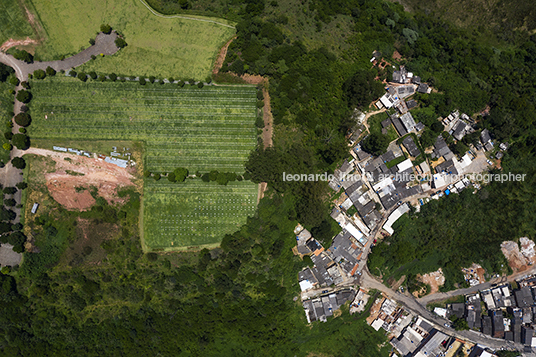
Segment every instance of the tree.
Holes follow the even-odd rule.
[[[21,134],[17,133],[19,134],[14,134],[12,140],[13,145],[19,149],[24,150],[28,149],[30,146],[30,139],[27,135]]]
[[[98,76],[98,80],[101,82],[104,82],[106,80],[106,76],[105,76],[101,74],[101,75]]]
[[[375,74],[369,70],[359,70],[347,81],[344,83],[343,88],[350,109],[367,107],[373,100],[379,98],[384,91],[383,84],[380,82],[375,80]]]
[[[6,187],[3,189],[3,193],[6,194],[13,194],[17,192],[17,189],[14,187]]]
[[[23,169],[26,167],[26,163],[24,159],[21,157],[16,157],[11,160],[13,166],[18,169]],[[14,187],[15,191],[16,193],[16,189]],[[20,134],[15,134],[18,135]],[[5,193],[5,188],[4,191]]]
[[[9,143],[5,143],[2,145],[3,149],[4,149],[8,151],[12,150],[13,146],[13,145]]]
[[[149,80],[150,83],[154,83],[155,81],[155,77],[153,76],[149,76],[148,80]]]
[[[9,78],[9,83],[13,85],[14,86],[18,86],[20,82],[18,78],[14,76],[13,76]]]
[[[84,72],[80,72],[79,74],[78,72],[77,78],[82,81],[85,82],[87,81],[87,76]]]
[[[5,82],[11,73],[15,72],[14,71],[12,68],[2,63],[0,63],[0,82]]]
[[[179,0],[178,2],[180,7],[182,8],[180,9],[188,9],[189,5],[189,4],[188,0]]]
[[[56,72],[52,67],[48,66],[45,71],[46,73],[46,75],[51,76],[55,76],[56,74]]]
[[[8,207],[12,207],[16,205],[16,201],[14,199],[10,198],[6,199],[4,199],[4,205]]]
[[[28,186],[29,185],[25,182],[20,182],[16,184],[16,186],[17,188],[22,190],[27,188]]]
[[[32,97],[31,93],[28,91],[24,90],[20,90],[17,94],[16,99],[19,101],[23,103],[28,103],[31,101]]]
[[[123,38],[119,37],[115,39],[115,45],[119,48],[123,48],[127,46],[127,44],[125,40]]]
[[[5,139],[9,141],[10,140],[12,139],[13,135],[14,134],[10,131],[6,132],[4,134]]]
[[[170,173],[168,173],[167,177],[170,182],[176,182],[175,174],[172,172]]]
[[[41,69],[37,69],[37,70],[33,72],[33,75],[34,79],[42,80],[43,79],[47,76],[46,75],[45,71]]]
[[[188,175],[189,175],[189,171],[185,168],[178,168],[174,170],[175,181],[178,182],[184,182]]]
[[[70,70],[68,74],[69,74],[69,76],[73,77],[77,77],[78,74],[77,73],[75,70]]]
[[[146,83],[146,79],[144,77],[140,77],[139,80],[139,84],[141,85],[145,85]]]
[[[88,73],[90,77],[92,80],[96,80],[97,79],[97,75],[96,72],[92,71],[91,71]]]
[[[102,24],[100,27],[100,31],[106,34],[110,34],[112,30],[112,27],[110,25],[106,24]]]
[[[27,127],[31,122],[31,117],[29,114],[25,113],[20,113],[15,116],[15,122],[19,125],[25,127]]]
[[[203,82],[201,80],[197,85],[199,89],[203,88],[204,86]]]
[[[153,177],[155,181],[159,181],[161,178],[161,174],[159,173],[155,173]]]
[[[443,124],[440,123],[442,122],[436,121],[431,125],[431,129],[438,134],[441,133],[444,129],[444,128]]]
[[[388,137],[380,133],[371,133],[363,142],[363,149],[368,152],[376,156],[381,155],[387,148],[389,144],[389,141]]]
[[[31,54],[24,50],[17,50],[13,55],[13,57],[19,60],[23,61],[27,63],[32,63],[33,61],[33,57]]]
[[[110,80],[114,81],[114,83],[117,79],[117,75],[115,73],[111,73],[109,76]]]

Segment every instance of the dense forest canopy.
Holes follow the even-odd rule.
[[[346,136],[355,123],[351,117],[355,108],[366,109],[372,99],[380,95],[381,86],[373,78],[386,79],[393,69],[371,68],[372,51],[380,51],[389,62],[396,48],[402,57],[399,62],[431,84],[438,92],[417,96],[422,105],[419,117],[434,133],[433,120],[457,108],[472,115],[490,106],[489,115],[480,119],[479,127],[490,129],[496,139],[514,143],[503,160],[504,169],[529,174],[530,182],[491,185],[474,195],[468,192],[425,205],[420,213],[403,219],[395,226],[397,233],[374,249],[370,263],[371,272],[380,266],[386,274],[413,274],[445,267],[448,289],[460,279],[459,268],[476,261],[491,271],[501,270],[499,241],[525,235],[534,237],[533,176],[536,141],[535,114],[536,37],[519,31],[513,42],[494,47],[478,41],[474,34],[423,14],[408,14],[400,4],[369,0],[277,2],[250,1],[150,0],[150,4],[165,13],[185,12],[220,15],[237,21],[237,39],[231,43],[222,71],[267,76],[275,125],[274,147],[253,152],[246,167],[255,182],[267,181],[270,188],[254,216],[237,232],[224,238],[219,249],[170,255],[143,254],[139,245],[138,222],[139,198],[135,192],[125,193],[129,202],[118,208],[101,202],[84,214],[57,209],[54,214],[40,217],[31,228],[41,253],[27,253],[22,267],[11,275],[1,275],[0,346],[3,355],[129,355],[133,354],[164,355],[304,356],[311,352],[341,356],[388,356],[388,345],[380,349],[386,338],[365,325],[362,318],[347,315],[308,328],[300,303],[293,300],[299,293],[296,275],[304,263],[291,253],[295,241],[292,230],[298,220],[324,239],[337,231],[329,219],[328,188],[324,183],[281,182],[283,172],[318,173],[334,170],[348,154]],[[88,250],[66,262],[63,258],[77,244],[75,222],[88,219],[95,227],[111,224],[116,235],[100,245],[107,259],[101,266],[84,264]],[[334,42],[321,46],[326,31]],[[10,74],[0,67],[2,77]]]

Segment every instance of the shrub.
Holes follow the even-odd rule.
[[[45,71],[41,69],[37,69],[37,70],[33,72],[33,77],[36,79],[41,80],[45,78],[46,76],[46,75]]]
[[[15,122],[19,125],[25,127],[31,124],[31,117],[29,114],[25,113],[20,113],[15,116]]]
[[[147,253],[146,256],[149,261],[154,261],[158,260],[158,255],[156,253],[150,252],[151,253]]]
[[[199,82],[197,85],[199,89],[203,88],[204,86],[203,82]]]
[[[110,34],[112,30],[112,27],[110,25],[106,24],[102,24],[100,27],[100,31],[106,34]]]
[[[144,170],[143,175],[145,177],[149,177],[151,176],[151,172],[147,170]]]
[[[161,178],[161,174],[157,173],[153,175],[153,177],[155,181],[159,181]]]
[[[139,84],[141,85],[145,85],[146,83],[146,79],[144,77],[140,77],[139,80]]]
[[[168,81],[171,83],[172,83],[176,80],[172,77],[171,77],[167,79],[169,80]]]
[[[115,81],[117,80],[117,75],[115,73],[111,73],[109,76],[110,80]]]
[[[24,134],[28,133],[27,132],[26,128],[22,127],[20,129],[19,127],[19,132]]]
[[[96,72],[92,71],[88,73],[90,74],[89,75],[91,79],[95,80],[97,79],[97,75]]]
[[[187,169],[185,168],[178,168],[174,170],[175,180],[178,182],[184,182],[187,177],[189,173]]]
[[[10,198],[6,199],[4,199],[4,205],[8,207],[12,207],[16,205],[16,201],[14,199]]]
[[[77,77],[77,72],[74,70],[70,70],[68,74],[69,74],[69,76],[73,77]]]
[[[179,80],[178,82],[178,86],[182,88],[183,86],[184,88],[185,84],[183,81]]]
[[[28,103],[31,101],[32,97],[31,93],[25,90],[20,90],[17,94],[16,99],[21,102],[24,103]]]
[[[17,77],[13,76],[9,78],[9,83],[14,86],[18,86],[20,83],[19,79]]]
[[[21,231],[23,227],[22,223],[15,223],[17,224],[13,224],[11,228],[14,231]]]
[[[17,188],[23,190],[21,189],[26,189],[28,186],[29,185],[25,182],[20,182],[16,184],[16,186]]]
[[[117,39],[116,37],[115,43],[118,48],[123,48],[127,46],[127,44],[125,40],[119,37]]]
[[[9,143],[5,143],[2,145],[3,149],[4,149],[8,151],[12,150],[13,146],[13,145]]]
[[[19,60],[23,61],[27,63],[32,63],[33,61],[33,57],[31,54],[24,50],[17,50],[13,56],[13,57]]]
[[[45,71],[46,73],[46,75],[51,76],[55,76],[56,74],[56,72],[52,67],[48,66]]]
[[[21,111],[21,112],[25,113],[29,111],[29,110],[28,106],[24,105],[22,105],[20,109]]]
[[[156,82],[155,81],[155,77],[154,76],[150,76],[149,78],[149,82],[152,83]]]
[[[12,144],[19,149],[24,150],[28,149],[30,145],[30,140],[28,136],[23,134],[17,133],[18,134],[14,134],[12,140]]]
[[[91,46],[95,45],[95,39],[91,38],[89,41],[89,42]]]
[[[97,58],[95,55],[91,55],[91,59],[94,60]]]
[[[87,81],[87,76],[84,72],[80,72],[79,74],[78,72],[77,78],[82,81],[85,82]]]
[[[15,168],[22,169],[24,169],[26,166],[25,160],[21,157],[16,157],[11,160],[12,164]],[[15,191],[16,193],[16,188],[13,188]],[[4,188],[4,193],[6,193],[5,190]],[[17,135],[19,135],[18,133]]]
[[[168,174],[167,177],[170,182],[175,182],[176,180],[175,174],[172,172]]]
[[[3,193],[6,194],[13,194],[17,192],[17,189],[14,187],[6,187],[3,189]]]
[[[8,131],[9,132],[5,132],[4,135],[5,139],[7,140],[11,140],[13,136],[13,133]]]
[[[104,82],[106,80],[106,76],[102,75],[100,75],[99,74],[98,79],[100,82]]]
[[[30,86],[28,82],[24,81],[22,83],[21,81],[21,86],[25,89],[29,90],[30,88]]]
[[[189,79],[188,81],[190,85],[195,85],[195,80],[193,79]]]

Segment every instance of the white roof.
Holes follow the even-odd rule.
[[[394,104],[391,97],[388,93],[384,94],[380,99],[381,103],[387,108],[391,108]]]
[[[445,317],[446,317],[447,311],[445,308],[436,307],[435,309],[434,307],[434,313],[435,313],[440,316]]]
[[[446,185],[445,176],[445,175],[439,173],[433,175],[433,184],[435,188],[438,188]]]
[[[467,154],[465,154],[462,158],[460,162],[460,165],[463,169],[471,164],[471,159],[469,155]]]
[[[302,280],[304,281],[300,281],[299,283],[301,290],[301,291],[305,291],[310,289],[314,286],[307,280]]]
[[[347,223],[344,227],[353,237],[359,240],[362,236],[363,238],[363,233],[360,232],[353,224],[349,223]]]
[[[373,327],[376,331],[380,331],[379,330],[383,325],[384,321],[379,319],[377,319],[372,323],[371,327]]]
[[[392,226],[402,215],[410,210],[409,206],[407,204],[403,204],[400,206],[394,211],[390,214],[385,224],[383,225],[383,229],[385,229],[388,233],[392,235],[394,231],[392,228]]]
[[[374,185],[373,187],[374,191],[378,191],[392,184],[393,182],[391,178],[389,177],[388,177]]]
[[[412,163],[410,159],[407,159],[397,165],[398,170],[401,172],[402,172],[412,167]]]

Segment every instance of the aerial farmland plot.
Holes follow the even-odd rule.
[[[202,88],[186,86],[182,88],[171,84],[149,84],[142,86],[137,83],[91,82],[83,83],[75,79],[54,77],[31,83],[34,98],[31,103],[32,125],[28,128],[31,138],[63,141],[68,140],[105,140],[114,141],[127,140],[143,142],[145,155],[143,166],[147,170],[164,174],[180,167],[186,167],[192,174],[198,171],[203,173],[215,170],[242,174],[249,152],[256,146],[256,89],[252,87],[238,87],[206,86]],[[188,179],[183,183],[171,183],[164,177],[159,181],[149,178],[145,179],[142,211],[142,226],[145,248],[149,250],[179,250],[193,247],[218,245],[224,235],[236,231],[254,211],[257,203],[257,185],[249,181],[236,181],[224,186],[212,182],[206,183],[199,179]]]

